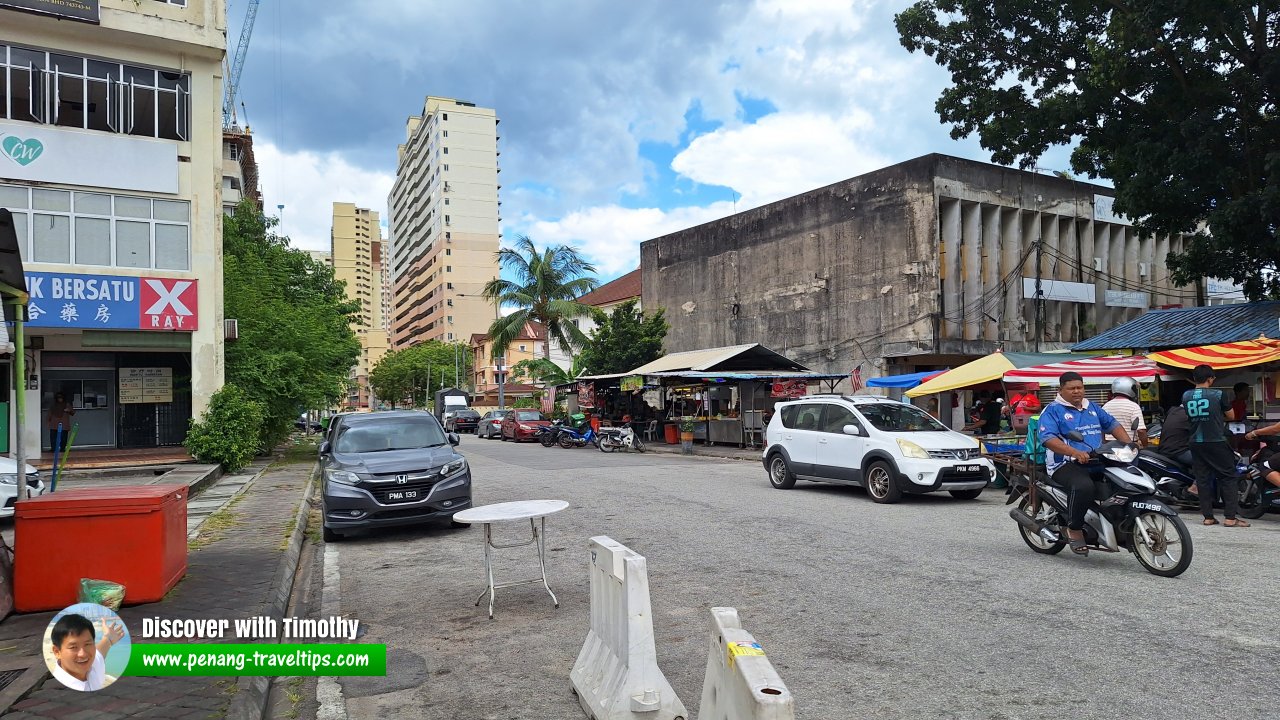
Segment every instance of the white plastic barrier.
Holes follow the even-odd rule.
[[[776,672],[760,644],[746,631],[742,629],[736,608],[711,608],[712,623],[707,666],[698,720],[794,720],[794,702],[791,694]]]
[[[591,615],[590,632],[570,674],[572,686],[584,711],[594,720],[686,720],[688,713],[657,665],[645,558],[608,537],[598,536],[590,540],[590,569]]]

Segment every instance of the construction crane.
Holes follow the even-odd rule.
[[[235,102],[242,71],[255,22],[260,0],[249,0],[245,18],[243,23],[237,48],[228,69],[224,90],[223,115],[224,127],[232,127],[235,122]]]

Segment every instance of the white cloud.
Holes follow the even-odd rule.
[[[754,206],[797,194],[866,172],[888,164],[886,158],[855,139],[855,131],[870,124],[864,115],[856,114],[843,119],[808,113],[795,114],[777,113],[763,118],[756,123],[732,129],[722,128],[697,138],[673,160],[672,167],[679,173],[699,183],[728,186],[740,193],[745,206]]]
[[[654,208],[631,209],[615,205],[596,207],[571,213],[555,221],[526,218],[520,224],[520,232],[526,233],[540,245],[567,244],[580,249],[596,266],[601,278],[609,278],[635,269],[639,263],[639,245],[643,241],[727,216],[733,212],[733,203],[720,202],[704,207],[687,207],[666,211]]]
[[[366,170],[350,165],[339,153],[282,152],[273,144],[256,137],[254,146],[255,156],[258,161],[265,213],[282,217],[280,232],[290,237],[293,247],[312,250],[327,250],[331,248],[330,235],[333,202],[347,202],[378,211],[386,225],[385,204],[395,177],[390,173]],[[285,205],[282,213],[277,205]]]

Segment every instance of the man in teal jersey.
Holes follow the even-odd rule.
[[[1236,470],[1236,456],[1227,442],[1226,423],[1235,419],[1230,400],[1223,392],[1212,388],[1215,378],[1214,369],[1208,365],[1198,365],[1191,376],[1197,387],[1184,393],[1182,403],[1190,423],[1193,470],[1196,477],[1200,507],[1206,526],[1219,524],[1214,514],[1215,496],[1222,495],[1226,527],[1248,527],[1249,523],[1236,517],[1239,497]]]

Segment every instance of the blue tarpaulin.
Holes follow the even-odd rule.
[[[929,378],[939,374],[944,371],[934,370],[930,371],[881,377],[868,379],[867,386],[872,387],[878,387],[908,389],[916,387]]]

